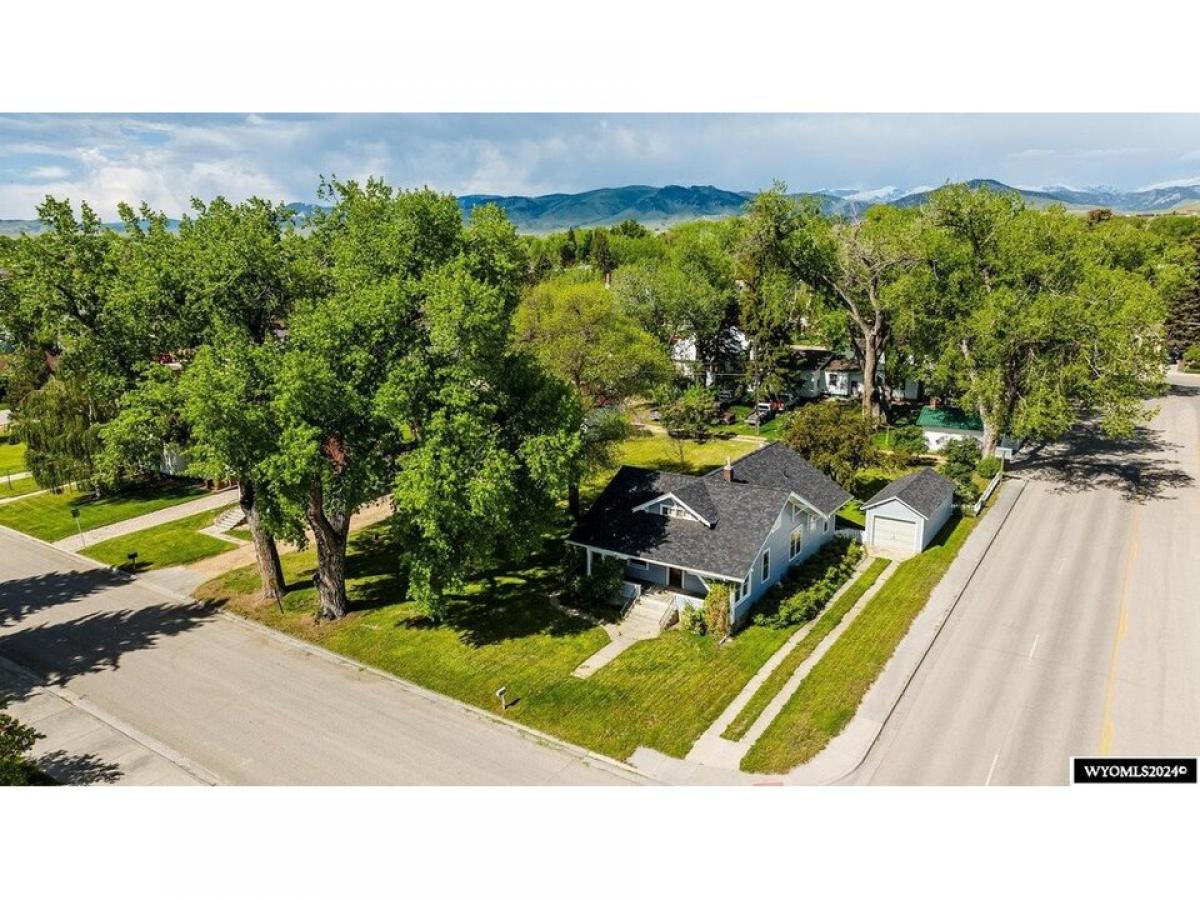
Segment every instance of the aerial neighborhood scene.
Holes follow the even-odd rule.
[[[0,766],[3,785],[1067,785],[1082,779],[1072,760],[1192,758],[1200,746],[1200,177],[1198,116],[1172,116],[1158,157],[1086,156],[1078,143],[1157,139],[1145,116],[858,116],[846,133],[876,135],[879,158],[838,160],[844,116],[824,117],[831,141],[793,158],[788,115],[20,115],[0,119]],[[685,148],[729,140],[729,162],[667,172],[612,154],[528,165],[506,136],[516,129],[551,140],[654,142]],[[508,167],[470,167],[444,149],[494,131],[488,159],[513,151]],[[780,143],[770,171],[744,169],[736,148],[760,131]],[[968,120],[989,149],[956,159],[939,130]],[[287,145],[262,177],[220,178],[226,163]],[[932,148],[905,150],[881,150],[909,128]],[[390,148],[331,158],[323,145]]]

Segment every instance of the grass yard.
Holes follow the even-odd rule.
[[[76,533],[77,525],[71,514],[72,509],[79,511],[78,528],[84,531],[121,521],[191,500],[206,493],[202,486],[183,481],[168,481],[149,484],[99,498],[89,493],[67,490],[57,493],[45,493],[0,505],[0,524],[46,541],[55,541]]]
[[[783,773],[814,758],[849,723],[867,690],[871,687],[979,519],[955,516],[949,521],[933,544],[922,554],[900,564],[892,576],[826,654],[819,660],[776,718],[742,760],[741,769],[752,773]]]
[[[837,626],[863,595],[877,580],[889,563],[886,559],[875,559],[847,590],[817,618],[811,629],[792,649],[776,669],[772,671],[741,711],[727,727],[722,736],[727,739],[736,741],[742,738],[798,668],[833,629]]]
[[[11,479],[0,474],[0,499],[19,496],[40,490],[39,486],[31,476],[27,476],[17,479]]]
[[[703,474],[724,464],[727,457],[735,460],[759,448],[756,443],[717,436],[703,442],[689,440],[677,441],[662,433],[643,431],[622,442],[615,455],[620,464],[692,474]],[[616,467],[593,474],[580,489],[585,503],[593,499],[604,487],[616,471]]]
[[[866,514],[860,507],[857,501],[852,500],[839,510],[836,517],[837,518],[836,527],[841,527],[854,526],[860,528],[865,528],[866,520]]]
[[[5,440],[0,440],[0,475],[10,472],[18,472],[25,471],[25,443],[10,443]]]
[[[586,681],[573,678],[571,671],[610,640],[602,629],[553,607],[548,595],[557,588],[558,535],[549,535],[544,555],[523,570],[477,579],[460,595],[450,598],[446,620],[436,624],[424,619],[415,605],[403,599],[404,584],[395,571],[395,553],[386,545],[381,528],[367,528],[353,538],[348,566],[351,612],[339,623],[315,624],[315,593],[310,581],[315,561],[312,550],[284,555],[283,564],[289,588],[282,612],[257,600],[258,578],[255,566],[236,570],[202,585],[195,596],[222,603],[235,612],[481,708],[496,711],[495,689],[506,686],[511,718],[611,756],[626,758],[641,744],[681,757],[786,638],[788,631],[751,626],[722,648],[709,639],[677,631],[635,645]]]
[[[718,432],[729,434],[748,435],[771,440],[778,439],[783,422],[782,416],[777,414],[759,428],[746,424],[745,420],[754,408],[748,404],[734,404],[728,408],[736,417],[734,424],[728,425],[714,426]]]
[[[207,511],[181,519],[97,543],[86,548],[81,553],[100,562],[132,571],[142,571],[189,563],[235,549],[237,544],[200,533],[200,529],[211,526],[216,518],[231,507]],[[132,551],[138,554],[136,566],[130,568],[128,556]]]

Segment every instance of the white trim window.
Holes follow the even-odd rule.
[[[815,534],[817,527],[817,516],[809,516],[809,531]]]
[[[770,548],[763,550],[761,565],[760,579],[763,584],[768,581],[770,577],[771,566],[770,561]]]
[[[752,573],[748,573],[742,584],[741,593],[742,600],[750,595],[751,591],[751,583]]]
[[[829,521],[827,518],[823,523],[822,533],[828,533],[829,527]]]
[[[801,552],[803,544],[803,526],[792,529],[790,537],[790,559],[793,559]]]

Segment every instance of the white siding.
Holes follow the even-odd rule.
[[[805,512],[797,519],[806,523],[805,542],[796,558],[789,559],[791,531],[793,527],[792,516],[785,510],[781,525],[770,534],[765,545],[771,555],[770,576],[764,581],[761,577],[761,552],[754,562],[751,575],[751,590],[747,598],[735,605],[733,612],[733,625],[739,628],[747,619],[753,606],[763,595],[766,590],[779,581],[792,566],[800,564],[834,536],[832,517],[828,520]],[[810,521],[816,525],[814,529],[807,528]]]
[[[867,510],[867,520],[864,536],[864,543],[871,547],[876,547],[875,532],[876,519],[881,518],[914,523],[913,545],[905,553],[916,554],[924,545],[924,531],[925,519],[898,500],[893,498]],[[883,547],[886,552],[895,552],[894,548]]]

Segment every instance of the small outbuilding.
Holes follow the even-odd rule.
[[[871,550],[888,556],[903,557],[921,552],[935,538],[951,515],[953,506],[954,486],[950,481],[930,468],[923,468],[889,483],[862,506],[867,515],[863,541]]]

